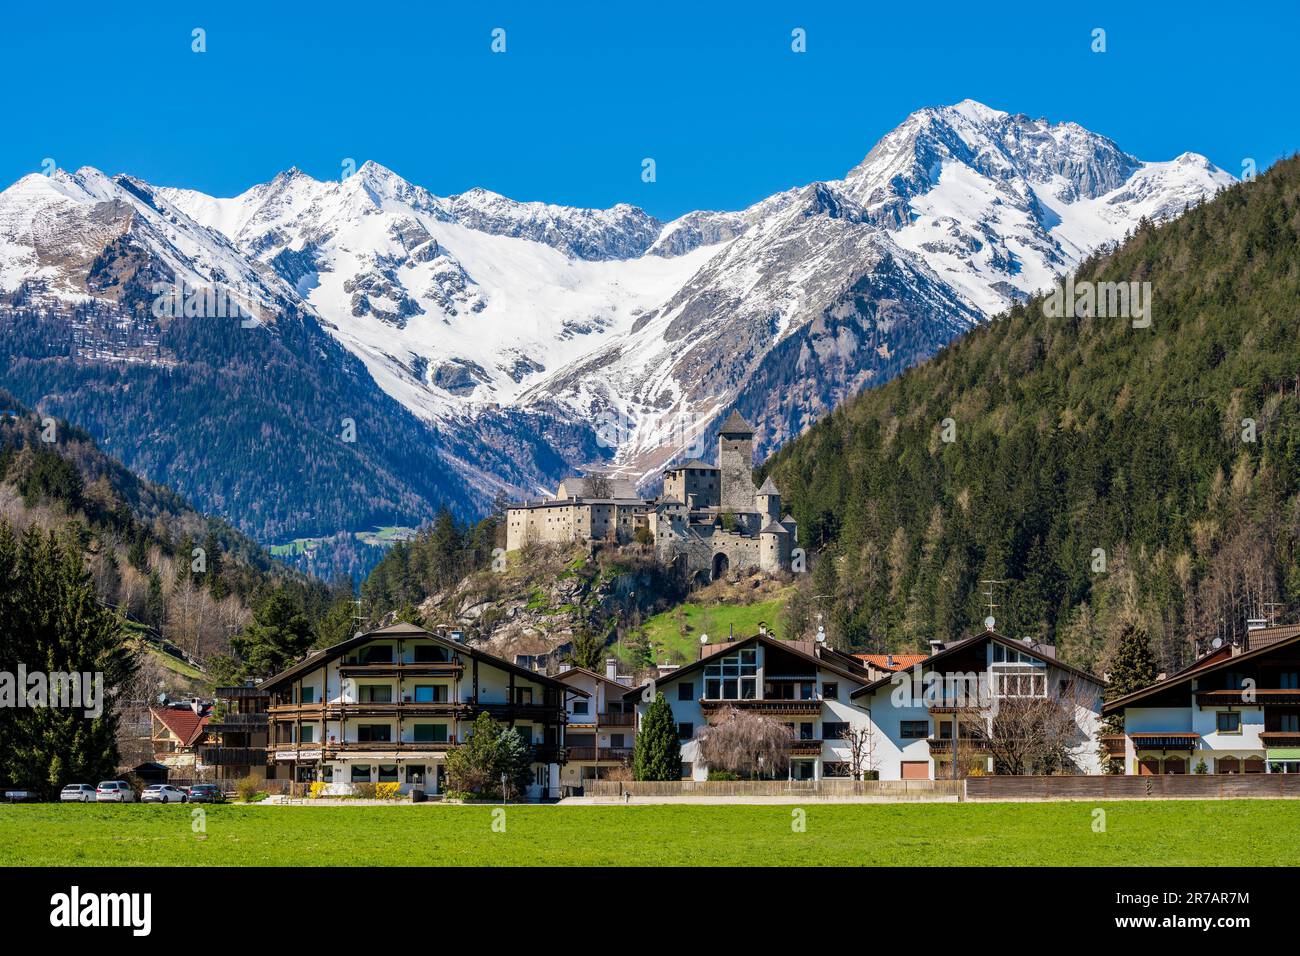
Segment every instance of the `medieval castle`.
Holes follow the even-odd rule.
[[[756,568],[769,573],[790,569],[797,528],[793,518],[781,514],[781,494],[769,477],[757,490],[752,480],[753,428],[734,410],[720,428],[717,466],[694,460],[665,469],[662,495],[652,500],[641,498],[628,480],[594,476],[565,478],[553,498],[511,505],[507,512],[507,551],[532,543],[564,543],[583,540],[632,541],[641,527],[651,534],[658,559],[701,581],[714,580],[730,570]]]

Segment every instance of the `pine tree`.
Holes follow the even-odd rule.
[[[118,619],[97,602],[93,584],[80,551],[52,534],[43,535],[33,527],[16,540],[8,523],[0,522],[0,671],[15,674],[20,663],[31,673],[97,675],[103,691],[97,715],[84,706],[0,707],[0,779],[36,789],[49,798],[70,780],[99,779],[114,774],[117,760],[115,696],[135,667]]]
[[[232,638],[232,646],[244,659],[251,675],[269,676],[281,671],[310,648],[314,637],[310,624],[301,607],[285,586],[280,585],[267,596],[255,611],[253,618],[241,633]]]
[[[204,583],[214,600],[219,600],[229,594],[229,589],[223,577],[223,558],[219,540],[214,533],[210,532],[206,535],[203,547],[206,566],[203,578]]]
[[[1109,674],[1104,696],[1107,702],[1153,685],[1158,677],[1158,670],[1147,630],[1140,622],[1128,617],[1124,621],[1114,654],[1110,663]],[[1123,731],[1123,717],[1112,715],[1104,718],[1101,723],[1100,734],[1117,734]],[[1113,764],[1110,756],[1103,743],[1098,745],[1102,765],[1108,773],[1121,772]]]
[[[633,772],[637,781],[665,781],[681,779],[681,760],[679,740],[671,709],[662,693],[656,693],[655,698],[647,710],[635,739],[633,759]]]

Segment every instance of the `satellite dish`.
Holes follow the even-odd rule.
[[[984,623],[987,630],[992,631],[994,628],[996,622],[994,617],[991,615],[985,618]]]
[[[700,645],[708,645],[708,634],[701,634],[700,639]]]
[[[1219,637],[1216,637],[1211,644],[1212,649],[1217,650],[1223,646],[1223,639]]]

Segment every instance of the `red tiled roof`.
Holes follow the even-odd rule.
[[[182,709],[176,708],[150,708],[150,712],[178,738],[181,746],[189,746],[203,735],[209,718],[205,715],[199,715],[189,708]]]
[[[892,655],[880,654],[854,654],[853,656],[871,665],[883,670],[892,671],[898,671],[912,666],[926,659],[929,655],[923,654],[896,654]]]

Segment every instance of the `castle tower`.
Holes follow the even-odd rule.
[[[721,508],[735,512],[752,512],[755,508],[755,489],[752,478],[753,460],[753,429],[734,409],[720,428],[718,462],[720,470],[721,498]]]
[[[781,494],[769,475],[756,494],[756,508],[763,516],[763,522],[780,520],[781,510]]]

